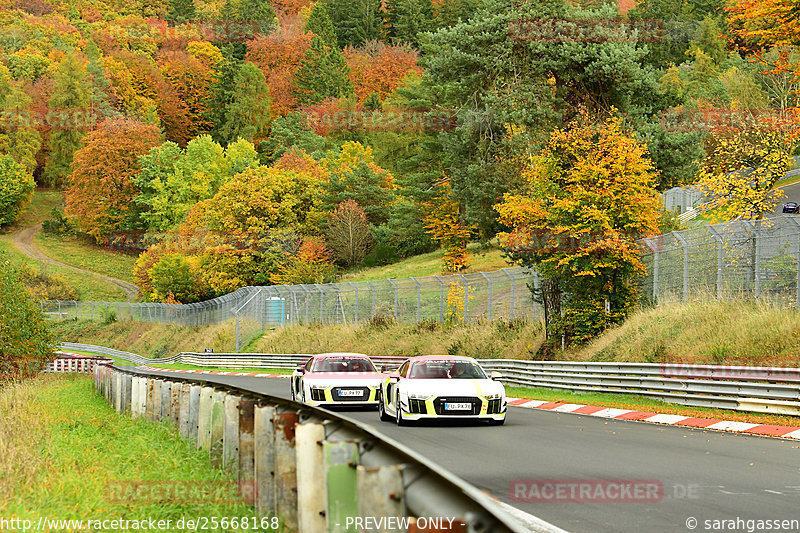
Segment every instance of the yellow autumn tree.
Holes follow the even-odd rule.
[[[716,132],[709,152],[698,175],[697,185],[707,196],[702,209],[718,222],[740,218],[749,219],[761,219],[765,213],[771,212],[783,195],[782,189],[776,188],[776,184],[791,167],[792,141],[787,132],[774,128],[760,128],[753,124],[748,124],[741,127],[723,129]]]
[[[624,319],[634,307],[637,299],[636,277],[645,273],[636,239],[657,233],[659,202],[654,186],[657,171],[646,155],[646,147],[623,128],[621,119],[614,117],[601,121],[593,120],[584,113],[565,129],[553,131],[543,154],[533,158],[529,168],[524,172],[524,190],[517,194],[506,194],[502,202],[495,206],[501,222],[511,229],[500,235],[501,243],[517,263],[536,269],[543,280],[541,290],[534,294],[544,304],[548,341],[543,349],[548,351],[555,343],[585,341]]]

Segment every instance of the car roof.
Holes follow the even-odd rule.
[[[341,352],[333,352],[329,353],[316,354],[311,357],[315,359],[335,358],[339,359],[344,358],[358,358],[362,359],[365,358],[370,359],[367,355],[359,353]]]

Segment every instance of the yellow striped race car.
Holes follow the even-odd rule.
[[[507,409],[504,386],[496,379],[501,375],[495,371],[489,377],[475,359],[467,357],[445,356],[423,356],[410,358],[402,364],[398,371],[387,375],[380,388],[378,407],[381,419],[385,421],[394,420],[400,426],[412,421],[428,419],[472,419],[487,420],[490,424],[503,425]]]

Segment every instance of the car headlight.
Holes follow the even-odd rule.
[[[409,393],[407,398],[411,399],[426,400],[432,397],[431,395],[414,393]]]

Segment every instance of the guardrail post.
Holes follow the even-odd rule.
[[[297,424],[296,431],[297,477],[298,519],[299,531],[311,533],[325,531],[326,527],[326,507],[325,466],[322,442],[325,438],[325,429],[323,424],[315,423]]]
[[[238,457],[238,477],[242,491],[251,491],[245,501],[254,503],[253,492],[255,478],[254,417],[255,400],[248,397],[244,397],[240,400],[239,407],[239,417],[238,424],[239,434]]]
[[[238,476],[239,429],[239,404],[242,396],[230,394],[226,394],[224,402],[224,424],[223,443],[222,464],[224,469],[232,471],[234,476]]]
[[[122,374],[123,384],[122,412],[131,412],[132,396],[132,387],[133,379],[131,375],[127,374]]]
[[[255,445],[254,456],[255,478],[257,489],[256,509],[259,515],[263,516],[274,512],[275,506],[274,491],[275,487],[274,470],[274,445],[275,435],[273,422],[275,415],[275,406],[256,406],[254,410],[254,435]]]
[[[349,530],[345,526],[347,517],[359,516],[357,467],[359,460],[358,442],[349,441],[340,441],[334,442],[326,441],[322,445],[326,464],[325,475],[327,494],[327,519],[328,531],[332,533],[344,533]]]
[[[171,387],[170,418],[171,424],[178,430],[180,422],[180,399],[182,395],[182,383],[178,382],[173,382]]]
[[[211,425],[210,452],[212,463],[218,467],[222,459],[224,444],[225,416],[225,404],[226,392],[215,390],[212,395],[211,416]]]
[[[275,496],[275,514],[283,518],[285,526],[288,530],[297,530],[298,524],[297,478],[296,463],[295,428],[298,421],[298,415],[295,411],[285,413],[276,413],[274,421],[274,436],[275,448],[274,452],[275,468],[274,484]]]
[[[197,446],[205,451],[210,452],[211,444],[211,409],[214,389],[210,386],[205,386],[201,388],[198,411],[198,425]]]
[[[366,467],[358,464],[357,470],[358,492],[358,516],[406,516],[402,469],[401,465],[390,465],[378,467]]]
[[[161,412],[162,406],[161,407],[162,393],[161,387],[164,380],[158,379],[152,379],[152,395],[153,397],[151,411],[151,419],[156,422],[160,421],[161,416]]]
[[[197,445],[199,421],[199,407],[201,391],[203,387],[198,384],[190,384],[189,403],[188,437],[188,439],[192,444]]]
[[[132,377],[131,396],[131,410],[132,418],[137,418],[139,415],[138,411],[139,399],[139,377]]]
[[[117,413],[120,413],[122,410],[122,404],[124,395],[123,391],[122,380],[122,374],[117,372],[113,372],[114,386],[114,407]]]
[[[189,435],[189,423],[190,417],[189,412],[190,406],[191,384],[187,383],[182,383],[180,389],[178,423],[179,433],[183,438],[188,439]]]
[[[161,383],[161,409],[159,415],[159,421],[169,420],[170,415],[169,413],[171,402],[171,394],[172,382],[164,379]]]

